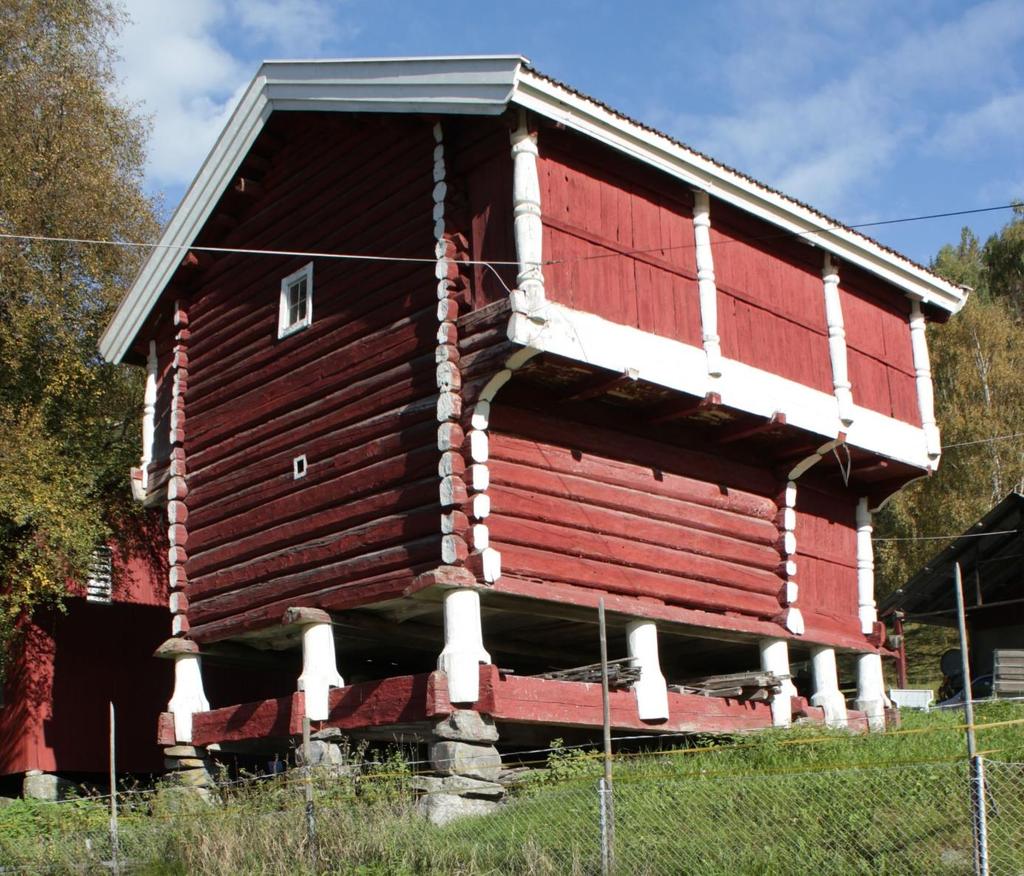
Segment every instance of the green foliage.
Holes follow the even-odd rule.
[[[138,451],[139,391],[138,376],[98,361],[96,341],[138,265],[136,251],[121,247],[4,239],[0,241],[0,652],[1,670],[19,617],[46,603],[60,604],[69,579],[81,579],[92,551],[130,511],[126,472]],[[146,240],[155,232],[154,208],[141,191],[146,125],[112,97],[114,55],[109,41],[121,22],[117,10],[104,0],[9,0],[0,13],[0,233],[112,240]]]
[[[640,756],[620,755],[613,766],[617,858],[621,873],[969,873],[971,832],[962,711],[905,713],[902,729],[864,736],[810,725],[743,736],[694,738],[689,747]],[[416,812],[407,763],[388,755],[382,763],[351,762],[348,772],[314,769],[312,778],[318,842],[316,859],[305,841],[305,780],[301,771],[221,789],[213,805],[168,789],[122,795],[120,825],[122,857],[134,872],[157,874],[222,873],[493,874],[599,873],[598,755],[557,746],[551,751],[549,776],[519,792],[499,814],[433,827]],[[108,871],[107,801],[102,798],[59,804],[19,801],[0,811],[0,868],[99,873]],[[1006,862],[1024,855],[1024,835],[1020,833],[1024,707],[1016,703],[988,702],[977,705],[979,747],[987,752],[993,853]]]
[[[876,519],[876,536],[906,539],[960,534],[1012,490],[1024,491],[1024,438],[990,441],[992,437],[1016,435],[1024,431],[1024,326],[1024,211],[1018,207],[1012,221],[983,245],[966,227],[957,246],[943,246],[931,267],[947,279],[974,289],[964,309],[944,324],[929,327],[929,344],[935,388],[936,411],[945,449],[938,473],[903,490]],[[879,542],[876,553],[877,591],[882,597],[903,584],[945,545],[941,540]],[[952,642],[944,629],[910,625],[907,632],[910,675],[918,684],[934,677],[939,656]]]

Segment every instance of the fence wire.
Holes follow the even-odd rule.
[[[564,747],[548,751],[543,770],[532,755],[507,758],[506,767],[521,767],[496,804],[493,785],[470,797],[444,801],[470,815],[438,826],[424,817],[426,783],[403,758],[311,770],[318,842],[307,842],[304,771],[219,782],[206,800],[181,786],[119,791],[119,872],[189,873],[528,874],[532,876],[618,874],[816,874],[971,874],[976,872],[969,765],[962,748],[963,727],[956,715],[923,718],[899,731],[871,737],[793,731],[759,739],[705,740],[705,748],[617,756],[613,766],[613,841],[602,849],[601,762],[593,753]],[[23,800],[0,808],[0,873],[111,873],[113,866],[107,795],[50,804]],[[978,729],[985,765],[989,872],[994,876],[1024,875],[1024,727],[1017,712],[996,704]],[[875,764],[884,746],[888,765]]]

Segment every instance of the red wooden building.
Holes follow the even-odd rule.
[[[168,509],[171,639],[163,650],[176,663],[177,687],[160,731],[162,742],[245,743],[296,733],[303,716],[357,733],[418,734],[458,704],[492,715],[507,742],[552,736],[551,726],[598,727],[601,712],[598,686],[537,676],[597,659],[596,606],[603,597],[610,616],[612,657],[631,656],[643,675],[633,690],[612,695],[613,723],[622,730],[730,730],[788,723],[795,709],[839,724],[848,718],[836,675],[836,652],[858,657],[857,712],[881,721],[883,632],[872,595],[871,510],[940,461],[924,326],[959,309],[964,293],[896,252],[536,71],[522,58],[510,56],[268,63],[261,68],[102,339],[104,357],[148,367],[151,392],[139,495]],[[704,697],[668,689],[687,678],[761,667],[785,676],[796,661],[811,662],[810,705],[787,682],[771,704]],[[214,695],[199,661],[229,657],[238,665],[233,682]]]
[[[92,576],[85,585],[74,585],[64,611],[40,610],[24,623],[15,658],[5,679],[0,716],[0,788],[16,793],[22,776],[29,772],[59,773],[62,777],[96,779],[105,775],[109,767],[109,702],[116,704],[118,767],[123,772],[152,773],[162,770],[163,758],[150,729],[164,707],[172,679],[167,666],[153,657],[153,650],[166,636],[167,570],[159,554],[134,555],[128,550],[99,551]]]

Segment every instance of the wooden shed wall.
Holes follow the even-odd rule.
[[[187,411],[189,617],[193,630],[239,613],[254,623],[272,622],[295,596],[319,604],[343,591],[392,592],[439,558],[434,363],[437,323],[433,265],[317,259],[313,270],[313,325],[283,339],[277,339],[279,281],[309,259],[231,255],[210,267],[191,303]],[[222,245],[432,257],[432,134],[427,120],[290,115],[274,134],[284,139],[262,183],[266,193]],[[308,458],[308,474],[295,480],[291,461],[301,453]]]

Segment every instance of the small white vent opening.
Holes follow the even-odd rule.
[[[293,459],[293,475],[294,479],[299,479],[305,477],[307,473],[308,465],[306,455],[304,454]]]

